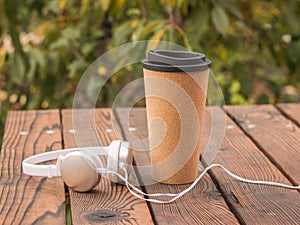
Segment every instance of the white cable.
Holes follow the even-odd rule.
[[[128,190],[129,190],[131,194],[140,199],[151,202],[158,203],[170,203],[174,201],[182,196],[194,188],[194,187],[208,171],[214,167],[218,167],[224,170],[226,173],[234,178],[243,182],[255,184],[262,184],[280,187],[292,189],[300,189],[300,185],[296,186],[293,186],[280,183],[267,181],[253,180],[247,179],[239,176],[233,173],[220,164],[211,164],[211,165],[207,167],[189,187],[183,191],[179,193],[161,193],[149,194],[145,193],[128,182],[128,175],[127,171],[125,167],[122,167],[125,173],[125,177],[114,171],[106,171],[106,173],[111,173],[117,175],[120,179],[124,181]],[[157,197],[161,196],[172,197],[174,197],[167,201],[165,201],[154,199],[148,199],[143,197],[139,195],[140,194],[147,196]],[[98,172],[101,173],[104,171],[99,169]],[[138,194],[136,193],[136,192],[140,193]]]
[[[223,166],[219,164],[213,164],[209,166],[210,168],[215,167],[219,167],[223,169],[226,173],[234,178],[243,182],[255,184],[263,184],[273,186],[281,187],[291,189],[300,189],[300,185],[296,186],[293,186],[281,183],[268,181],[254,180],[247,179],[239,176],[233,173],[227,169]]]

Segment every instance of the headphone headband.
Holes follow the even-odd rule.
[[[86,147],[82,148],[73,148],[48,152],[43,153],[31,156],[22,161],[23,172],[28,175],[34,176],[53,177],[57,176],[61,176],[60,166],[60,156],[64,156],[72,152],[79,151],[89,150],[94,152],[95,154],[100,155],[108,155],[108,148],[106,147]],[[58,160],[56,164],[44,165],[37,165],[35,164],[41,163],[52,160],[56,160],[54,159],[58,159]]]

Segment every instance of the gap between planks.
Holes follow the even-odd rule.
[[[74,225],[79,224],[89,224],[112,223],[121,224],[125,223],[142,224],[153,224],[153,222],[147,206],[145,202],[139,199],[137,199],[129,193],[125,186],[113,183],[102,177],[99,184],[90,193],[78,193],[70,190],[70,201],[72,221]],[[112,140],[117,139],[115,133],[111,131],[112,126],[111,113],[111,109],[96,109],[94,114],[89,111],[83,112],[85,115],[79,118],[83,124],[85,127],[81,127],[85,132],[89,132],[88,138],[81,143],[87,146],[92,146],[109,145]],[[66,148],[78,147],[75,138],[75,133],[80,131],[75,131],[72,122],[72,110],[63,110],[62,114],[64,138]],[[95,118],[96,126],[96,130],[92,131],[86,128],[92,125],[91,122],[91,118]],[[97,134],[101,138],[97,140]]]
[[[271,105],[252,105],[250,106],[226,106],[224,110],[226,113],[237,125],[250,140],[256,144],[259,149],[281,172],[292,184],[297,186],[300,184],[300,180],[298,167],[300,159],[299,153],[296,148],[300,145],[299,136],[300,138],[300,128],[294,123],[290,123],[295,121],[289,115],[288,118],[284,112],[284,114],[280,113],[281,111]],[[290,147],[288,142],[282,139],[286,134],[293,137],[289,138],[289,142],[295,142]],[[286,104],[281,104],[281,108],[285,108]],[[275,130],[280,130],[280,134]],[[281,152],[286,152],[286,154],[281,154]],[[275,127],[268,128],[270,125]],[[255,116],[247,116],[251,114]],[[293,153],[293,157],[289,155]]]
[[[299,215],[295,212],[300,209],[299,200],[299,193],[295,190],[285,189],[264,185],[259,185],[247,184],[237,181],[233,182],[233,178],[228,177],[223,171],[213,170],[212,173],[228,200],[228,202],[234,209],[245,223],[256,224],[272,223],[277,224],[283,223],[284,224],[291,222],[299,221]],[[256,180],[270,180],[285,183],[289,183],[285,176],[278,169],[260,150],[244,132],[238,125],[233,129],[227,129],[223,145],[223,150],[219,152],[216,162],[223,165],[233,172],[243,177]],[[237,124],[228,117],[228,126],[234,126]],[[220,108],[220,113],[224,113]]]
[[[263,224],[267,222],[276,224],[299,221],[299,216],[296,212],[300,207],[297,199],[299,196],[297,191],[261,185],[254,185],[242,183],[234,180],[226,175],[223,171],[213,169],[212,173],[217,181],[227,200],[227,202],[232,208],[242,223],[253,224]],[[274,180],[280,182],[289,183],[275,165],[273,165],[249,138],[237,127],[234,129],[228,130],[228,134],[226,134],[222,150],[215,161],[224,165],[234,172],[242,176],[252,179],[257,179]],[[163,210],[157,210],[157,205],[152,204],[157,221],[163,221],[167,215],[159,215]],[[228,116],[229,126],[234,126],[235,124]],[[220,108],[220,113],[224,113]],[[122,112],[118,114],[122,117]],[[167,205],[164,210],[169,207]],[[158,190],[161,192],[161,188]]]
[[[281,113],[291,120],[300,127],[300,104],[292,103],[288,103],[284,104],[277,104],[276,107]]]
[[[66,221],[66,225],[72,225],[71,209],[70,204],[70,195],[68,187],[63,182],[65,193],[65,211]],[[59,118],[61,126],[60,132],[61,134],[61,141],[62,149],[65,149],[64,134],[63,118],[62,114],[62,110],[59,110]]]
[[[194,189],[183,197],[172,203],[163,205],[161,204],[149,203],[149,205],[152,210],[153,216],[157,224],[165,224],[167,220],[173,224],[239,224],[235,216],[228,208],[220,192],[216,188],[213,182],[207,173],[201,181],[201,185],[198,184]],[[129,116],[129,121],[124,116],[129,109],[119,109],[117,113],[120,123],[123,125],[122,128],[127,128],[126,122],[130,122],[130,127],[137,127],[132,133],[139,138],[142,139],[147,137],[147,130],[145,108],[134,108]],[[145,186],[144,190],[148,193],[178,193],[186,188],[191,184],[183,185],[167,185],[159,183]],[[149,158],[144,154],[134,154],[138,166],[149,164]],[[134,139],[130,139],[127,141],[134,143]]]
[[[33,224],[42,223],[44,224],[65,223],[65,202],[63,184],[60,180],[56,178],[52,179],[26,176],[22,172],[21,163],[24,158],[40,153],[61,148],[60,124],[59,119],[59,114],[58,110],[41,110],[37,111],[11,111],[7,116],[1,154],[1,161],[0,196],[1,206],[0,223],[5,224]],[[3,191],[6,199],[4,204],[2,201]],[[8,179],[9,183],[2,182]]]

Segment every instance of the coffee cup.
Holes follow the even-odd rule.
[[[149,140],[151,165],[152,165],[152,178],[156,181],[168,184],[183,184],[192,182],[197,178],[200,155],[201,140],[208,82],[210,62],[202,53],[183,51],[157,50],[150,50],[148,53],[148,58],[142,61],[144,77],[147,116]]]

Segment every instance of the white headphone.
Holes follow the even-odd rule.
[[[276,182],[253,180],[247,179],[236,175],[220,164],[212,164],[206,168],[190,186],[180,193],[157,193],[151,194],[145,193],[128,182],[128,167],[132,165],[132,152],[129,147],[129,143],[124,141],[114,140],[109,147],[95,147],[75,148],[55,151],[38,154],[25,159],[22,163],[23,173],[33,176],[39,176],[52,178],[53,177],[61,176],[66,185],[76,191],[81,192],[86,192],[94,188],[99,182],[102,175],[114,182],[124,183],[130,192],[132,194],[136,197],[144,200],[156,203],[171,203],[191,190],[201,179],[207,171],[215,167],[218,167],[222,169],[229,175],[243,182],[257,184],[262,184],[294,189],[300,189],[300,185],[296,186],[292,186]],[[166,201],[143,197],[146,196],[158,197],[163,196],[171,197],[171,199]],[[36,164],[52,160],[57,159],[56,165],[38,165]],[[105,168],[99,156],[107,156],[107,165]]]
[[[110,147],[95,147],[75,148],[55,151],[38,154],[25,159],[22,163],[23,173],[33,176],[39,176],[52,178],[53,177],[61,176],[66,185],[76,191],[81,192],[85,192],[94,188],[99,182],[102,174],[106,175],[107,178],[114,182],[123,182],[116,174],[120,174],[124,177],[124,167],[132,165],[132,154],[128,142],[117,140],[111,142]],[[37,164],[57,159],[56,164],[46,165],[37,165]],[[99,156],[107,156],[107,165],[105,168]],[[106,173],[106,171],[114,171],[115,174],[111,173]]]

